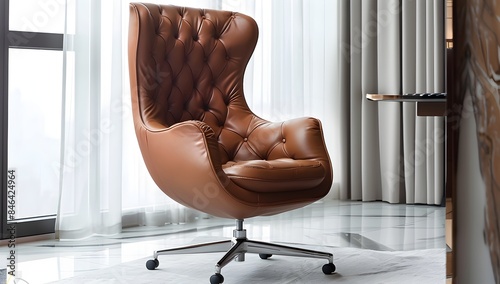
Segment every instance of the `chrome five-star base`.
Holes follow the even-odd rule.
[[[205,243],[156,251],[154,253],[154,259],[147,261],[146,265],[147,269],[152,270],[158,267],[159,263],[158,258],[159,255],[188,254],[205,253],[222,252],[226,252],[224,256],[219,260],[215,266],[215,274],[210,277],[210,284],[216,284],[223,283],[224,279],[221,273],[221,269],[234,259],[236,261],[245,261],[245,253],[252,253],[259,254],[261,259],[266,259],[274,255],[280,255],[302,257],[320,258],[327,259],[329,262],[322,267],[323,273],[330,274],[334,272],[336,268],[333,262],[333,255],[329,253],[292,247],[269,243],[249,240],[246,237],[246,231],[243,227],[243,220],[236,220],[236,228],[233,232],[233,238],[229,240]]]

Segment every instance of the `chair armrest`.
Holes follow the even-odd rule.
[[[324,139],[322,127],[321,123],[318,119],[310,117],[299,118],[293,119],[283,122],[282,129],[282,134],[285,140],[284,149],[291,159],[328,159],[328,155]]]
[[[248,140],[253,153],[256,153],[261,159],[268,160],[272,160],[286,158],[298,160],[318,160],[323,166],[326,174],[325,178],[325,182],[331,181],[333,176],[331,164],[325,142],[321,123],[318,119],[310,117],[303,117],[288,120],[283,122],[276,122],[260,121],[258,126],[254,129],[251,136]],[[246,153],[251,152],[246,149]]]
[[[282,130],[286,141],[283,145],[284,150],[291,158],[303,160],[311,159],[320,161],[325,170],[325,178],[322,184],[331,184],[333,177],[333,170],[325,142],[321,121],[311,117],[304,117],[286,121],[283,123]]]
[[[208,191],[221,191],[230,181],[222,169],[218,145],[213,130],[205,123],[198,121],[185,121],[174,125],[168,128],[154,130],[139,126],[137,130],[137,135],[142,154],[146,165],[154,181],[170,197],[186,206],[201,210],[195,200]]]

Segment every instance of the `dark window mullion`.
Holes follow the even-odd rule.
[[[7,158],[8,148],[7,150],[8,120],[8,100],[7,96],[8,92],[7,78],[8,66],[8,46],[6,40],[6,35],[8,31],[9,15],[9,1],[0,1],[0,10],[3,15],[1,15],[0,19],[0,180],[1,184],[0,187],[1,191],[0,198],[0,221],[2,232],[0,235],[3,240],[7,227],[7,217],[6,213],[7,195],[7,169],[8,165]]]
[[[7,34],[7,39],[9,47],[14,48],[38,49],[45,50],[63,50],[63,34],[45,33],[26,32],[18,31],[9,31]]]

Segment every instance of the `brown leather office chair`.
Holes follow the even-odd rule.
[[[129,65],[133,114],[136,133],[145,163],[152,177],[161,190],[174,200],[184,205],[218,217],[236,219],[236,227],[230,240],[155,251],[154,258],[145,264],[149,270],[158,267],[158,255],[196,253],[227,252],[215,266],[215,274],[210,277],[211,283],[223,283],[221,268],[233,260],[243,261],[246,253],[257,253],[264,259],[273,255],[283,255],[322,258],[329,260],[322,268],[325,275],[335,272],[332,254],[248,240],[243,225],[243,220],[250,217],[276,214],[305,206],[322,198],[328,193],[332,183],[332,168],[325,145],[320,121],[313,118],[300,118],[282,122],[269,122],[253,114],[246,103],[243,92],[243,78],[245,69],[258,40],[258,28],[254,19],[239,13],[162,5],[131,3],[130,8],[129,51]]]

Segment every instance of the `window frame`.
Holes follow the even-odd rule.
[[[8,98],[9,94],[8,79],[9,49],[12,48],[42,50],[52,50],[63,51],[64,34],[14,31],[9,31],[9,0],[4,1],[0,1],[0,11],[3,11],[3,20],[0,20],[0,67],[0,106],[0,131],[1,135],[0,142],[0,149],[1,153],[0,164],[1,199],[0,204],[0,225],[2,232],[0,235],[0,239],[9,239],[13,237],[23,237],[54,233],[55,227],[56,215],[42,216],[26,219],[20,219],[13,222],[8,220],[7,207],[7,199],[8,189],[7,185],[8,157]],[[11,225],[16,227],[13,235],[9,229]],[[14,39],[22,39],[17,41]]]

